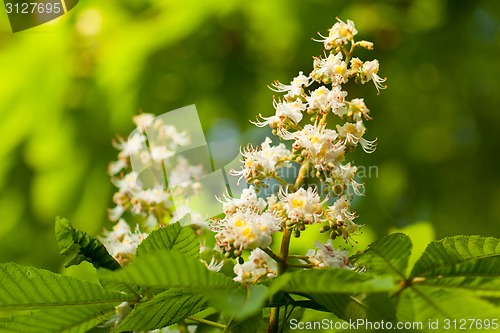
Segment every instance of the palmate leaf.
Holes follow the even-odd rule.
[[[354,256],[354,258],[360,266],[365,266],[368,271],[373,274],[390,275],[403,280],[405,277],[412,246],[410,239],[407,235],[400,233],[396,233],[388,235],[377,240],[370,245],[366,251],[358,255]]]
[[[56,218],[55,229],[55,234],[60,253],[66,257],[65,267],[68,267],[79,264],[84,261],[87,261],[93,264],[95,268],[103,267],[111,270],[115,270],[121,267],[117,261],[110,255],[102,243],[94,237],[82,231],[73,228],[67,219]]]
[[[14,263],[2,263],[0,267],[0,311],[5,310],[23,310],[80,305],[114,304],[115,305],[127,300],[131,300],[132,296],[108,290],[96,284],[71,277],[63,276],[41,269],[21,266]]]
[[[367,319],[373,322],[377,321],[394,322],[396,321],[396,311],[394,303],[389,297],[387,293],[382,293],[366,294],[361,294],[356,295],[340,294],[310,294],[311,299],[341,319],[348,321],[349,320]]]
[[[433,242],[427,248],[421,257],[416,263],[398,298],[397,311],[399,320],[414,321],[438,321],[458,319],[490,319],[497,318],[500,313],[500,308],[495,304],[480,298],[481,296],[494,297],[500,297],[500,240],[493,238],[485,238],[478,236],[456,236]]]
[[[211,305],[221,311],[231,316],[240,321],[244,320],[261,312],[261,311],[270,295],[268,288],[263,285],[257,285],[240,285],[234,288],[220,289],[207,289],[202,291],[205,296],[209,299]]]
[[[416,263],[410,277],[421,285],[433,286],[442,288],[463,289],[471,291],[481,296],[496,297],[500,297],[500,240],[490,237],[486,238],[478,236],[456,236],[433,242],[429,245],[421,257]]]
[[[155,296],[154,298],[146,302],[138,304],[134,309],[112,332],[134,331],[143,330],[152,330],[168,326],[178,322],[189,316],[193,315],[207,307],[207,300],[202,296],[182,289],[176,290],[168,290]]]
[[[281,286],[281,290],[293,294],[298,294],[309,298],[323,308],[330,311],[339,317],[344,320],[361,318],[382,319],[386,321],[393,320],[395,316],[395,312],[389,301],[387,293],[395,290],[396,286],[392,277],[388,276],[384,277],[374,276],[368,273],[362,274],[354,271],[343,269],[313,269],[291,273],[280,278],[278,282]],[[380,303],[385,307],[373,306],[376,301],[384,301]],[[356,295],[360,293],[370,293],[370,296]],[[287,282],[279,281],[281,279]]]
[[[102,271],[100,276],[103,281],[118,282],[132,286],[138,285],[142,287],[161,288],[190,288],[193,290],[200,290],[204,288],[219,288],[234,287],[240,285],[225,275],[210,271],[199,261],[172,250],[165,250],[137,257],[135,262],[120,270],[112,272],[110,271]]]
[[[227,297],[232,297],[234,290],[243,286],[223,274],[210,271],[197,259],[191,258],[172,250],[167,250],[144,255],[136,258],[136,261],[123,269],[116,271],[101,271],[100,278],[106,282],[120,283],[132,286],[138,285],[144,288],[166,289],[177,288],[184,290],[188,289],[192,293],[193,297],[198,296],[206,296],[210,304],[216,307],[221,306],[223,311],[227,307],[226,303],[234,304],[235,309],[240,309],[244,304],[245,298],[239,302],[231,303]],[[250,308],[252,308],[253,303],[250,303]],[[250,313],[255,313],[252,309]]]
[[[489,302],[475,296],[468,292],[442,289],[437,287],[414,285],[404,290],[398,297],[397,312],[398,320],[406,322],[422,322],[425,326],[430,321],[440,321],[440,327],[444,332],[443,325],[445,320],[489,319],[498,319],[500,314],[500,309]],[[445,332],[464,331],[459,329],[456,330],[450,329]],[[422,331],[428,331],[430,327],[424,326]],[[473,332],[476,330],[468,330]]]
[[[138,257],[143,255],[172,249],[191,257],[198,257],[200,250],[199,243],[193,229],[189,226],[181,227],[180,223],[176,223],[154,231],[145,239],[141,243],[138,247],[136,253]]]
[[[368,273],[359,273],[351,270],[343,269],[331,269],[314,269],[298,271],[285,275],[281,278],[286,282],[281,281],[277,282],[281,285],[281,290],[290,293],[298,294],[321,293],[329,294],[340,293],[349,294],[363,292],[373,293],[376,292],[385,292],[394,291],[396,287],[391,276],[378,277]]]
[[[251,317],[245,319],[240,321],[234,320],[230,323],[225,332],[232,333],[257,333],[265,331],[265,325],[262,321],[262,311],[260,311]]]
[[[0,333],[83,333],[96,326],[112,314],[113,314],[115,309],[113,304],[104,304],[102,305],[83,305],[68,307],[57,309],[47,309],[14,316],[6,318],[0,318]]]

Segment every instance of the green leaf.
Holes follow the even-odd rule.
[[[87,261],[93,264],[95,268],[103,267],[111,270],[115,270],[121,267],[117,261],[110,255],[102,243],[94,237],[82,231],[74,229],[68,220],[59,218],[56,218],[55,229],[55,235],[60,251],[60,253],[66,257],[65,267],[68,267],[79,264],[83,261]]]
[[[116,304],[131,298],[131,296],[116,292],[107,290],[96,284],[71,277],[63,276],[41,269],[21,266],[14,263],[4,263],[0,265],[0,300],[0,310],[17,310],[38,309],[50,307],[71,306],[75,305]]]
[[[244,320],[238,320],[232,321],[226,330],[229,333],[256,333],[263,332],[262,313],[260,310],[258,313]]]
[[[488,319],[497,318],[500,311],[498,306],[477,296],[500,297],[500,240],[490,237],[486,238],[478,236],[455,236],[431,243],[416,263],[404,288],[398,297],[398,319],[406,321],[439,321],[442,329],[443,321],[456,319],[461,320],[469,318],[480,319]],[[460,331],[458,326],[456,331]]]
[[[363,292],[385,292],[394,291],[396,287],[391,276],[378,277],[368,273],[359,273],[351,270],[343,269],[310,269],[295,272],[284,275],[275,282],[281,285],[281,289],[286,292],[298,294],[321,293],[340,293],[347,294]],[[285,282],[279,280],[285,280]]]
[[[361,266],[366,266],[369,273],[385,275],[389,274],[398,278],[405,278],[412,245],[408,236],[400,233],[396,233],[381,238],[370,245],[366,251],[361,254],[354,256],[357,262]]]
[[[169,326],[182,320],[189,316],[193,315],[207,307],[207,302],[205,298],[201,296],[185,290],[168,290],[157,295],[152,299],[146,302],[138,304],[130,314],[117,326],[113,332],[134,331],[139,331],[152,330]]]
[[[395,310],[390,311],[391,306],[384,310],[375,306],[372,308],[374,298],[377,297],[384,300],[384,307],[391,303],[386,296],[378,295],[381,293],[394,291],[397,287],[390,276],[384,277],[374,276],[368,273],[359,273],[354,271],[343,269],[314,269],[294,272],[277,279],[277,283],[281,285],[281,289],[286,292],[306,296],[322,307],[334,313],[340,318],[344,320],[362,318],[382,318],[385,320],[393,320]],[[353,296],[360,293],[377,293],[378,296],[369,295]],[[281,279],[286,280],[286,284],[279,280]]]
[[[200,249],[198,240],[192,228],[188,226],[181,227],[179,223],[175,223],[154,231],[145,239],[141,243],[138,247],[136,253],[137,257],[144,255],[172,249],[184,254],[189,257],[198,257]]]
[[[132,286],[136,286],[158,288],[190,288],[194,289],[234,287],[239,285],[230,278],[224,275],[210,271],[200,262],[193,258],[188,257],[175,251],[162,251],[137,257],[135,262],[120,270],[114,271],[103,271],[100,276],[101,280],[112,282],[120,282]]]
[[[405,226],[400,228],[390,228],[391,234],[396,232],[403,233],[409,236],[412,244],[411,254],[409,260],[408,269],[412,269],[417,260],[420,258],[428,244],[435,240],[435,232],[433,224],[427,221],[419,221]]]
[[[14,316],[6,318],[0,318],[0,333],[83,333],[96,326],[100,323],[104,321],[106,317],[114,313],[114,304],[108,304],[106,305],[82,305],[70,307],[66,307],[62,309],[47,309]]]
[[[210,304],[219,310],[234,317],[240,321],[261,312],[268,298],[268,288],[263,285],[240,285],[234,288],[230,288],[219,290],[207,289],[202,292],[210,300]]]
[[[430,321],[439,321],[441,331],[452,332],[455,330],[445,330],[443,326],[444,320],[463,319],[473,318],[474,319],[492,319],[497,318],[500,313],[500,309],[492,304],[479,298],[475,297],[468,292],[453,290],[447,290],[429,286],[413,285],[402,292],[399,296],[397,308],[398,321],[411,322],[423,322],[425,326]],[[429,327],[424,327],[425,331]]]
[[[423,255],[417,262],[411,274],[411,278],[419,284],[443,288],[464,289],[470,290],[479,295],[491,297],[500,297],[500,240],[490,237],[486,238],[478,236],[456,236],[433,242],[429,245]]]
[[[314,301],[333,313],[341,319],[348,321],[349,320],[366,319],[373,322],[377,321],[394,322],[396,321],[396,310],[395,305],[392,300],[390,300],[387,293],[361,294],[357,295],[337,294],[323,294],[319,293],[309,295]]]

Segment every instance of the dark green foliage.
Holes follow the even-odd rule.
[[[58,220],[56,226],[61,252],[69,257],[68,264],[75,264],[87,259],[99,267],[99,276],[102,286],[42,270],[9,263],[0,265],[0,312],[10,311],[0,318],[0,332],[29,333],[82,333],[102,322],[109,321],[115,332],[151,330],[184,321],[190,324],[202,322],[200,332],[217,332],[225,326],[226,332],[262,333],[270,306],[280,308],[280,326],[285,327],[291,319],[300,320],[306,309],[330,313],[345,321],[363,319],[373,322],[428,322],[432,320],[471,318],[487,320],[496,318],[500,312],[498,305],[500,285],[500,243],[498,239],[475,236],[458,236],[432,242],[408,274],[408,262],[412,245],[405,234],[394,234],[381,238],[369,246],[367,250],[350,258],[366,268],[366,272],[343,269],[311,269],[289,272],[264,284],[244,285],[234,282],[230,276],[208,270],[198,257],[199,245],[191,228],[176,224],[153,232],[140,246],[135,261],[124,268],[114,270],[101,268],[106,265],[97,256],[103,249],[86,234],[73,229],[66,220]],[[132,311],[118,321],[112,316],[116,306],[125,301]],[[216,321],[216,328],[210,328],[210,321]],[[426,327],[410,332],[428,331]]]
[[[90,262],[94,267],[99,268],[101,267],[106,269],[115,270],[121,267],[117,261],[110,255],[102,243],[94,237],[82,231],[74,229],[69,221],[65,219],[56,218],[55,229],[55,234],[60,253],[66,257],[65,267],[68,267],[79,264],[84,261]]]
[[[179,223],[176,223],[154,231],[138,246],[136,254],[138,257],[147,254],[149,254],[171,249],[190,257],[198,257],[200,248],[197,238],[193,230],[189,227],[181,227]]]

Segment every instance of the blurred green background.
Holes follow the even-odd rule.
[[[111,141],[115,134],[127,135],[134,128],[131,119],[139,110],[159,114],[190,104],[196,104],[208,141],[231,140],[232,144],[221,158],[228,158],[249,141],[258,144],[270,132],[252,127],[248,121],[258,114],[271,115],[273,92],[265,88],[276,79],[287,83],[301,70],[308,74],[312,67],[312,55],[321,55],[322,45],[311,41],[318,31],[325,33],[337,17],[354,20],[359,31],[358,37],[375,42],[375,51],[361,52],[360,57],[366,60],[377,58],[381,64],[380,75],[388,77],[388,89],[377,96],[373,84],[351,87],[349,98],[364,97],[374,119],[368,126],[367,138],[379,137],[378,151],[370,156],[357,151],[353,158],[358,165],[377,166],[379,173],[366,180],[367,196],[356,202],[356,210],[370,233],[378,235],[422,221],[431,222],[437,238],[459,234],[500,235],[500,110],[500,3],[496,1],[444,0],[328,1],[250,0],[246,1],[86,0],[62,18],[42,26],[15,34],[10,31],[5,11],[0,14],[0,260],[59,270],[61,266],[53,235],[54,216],[68,217],[76,227],[96,235],[106,225],[106,209],[112,206],[112,186],[107,176],[107,163],[117,157]]]

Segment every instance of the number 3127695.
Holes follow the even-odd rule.
[[[6,8],[6,12],[9,14],[13,13],[20,14],[35,14],[54,13],[56,14],[61,13],[62,10],[60,2],[50,3],[38,3],[34,2],[30,3],[24,2],[26,3],[14,3],[6,2],[5,4]]]

